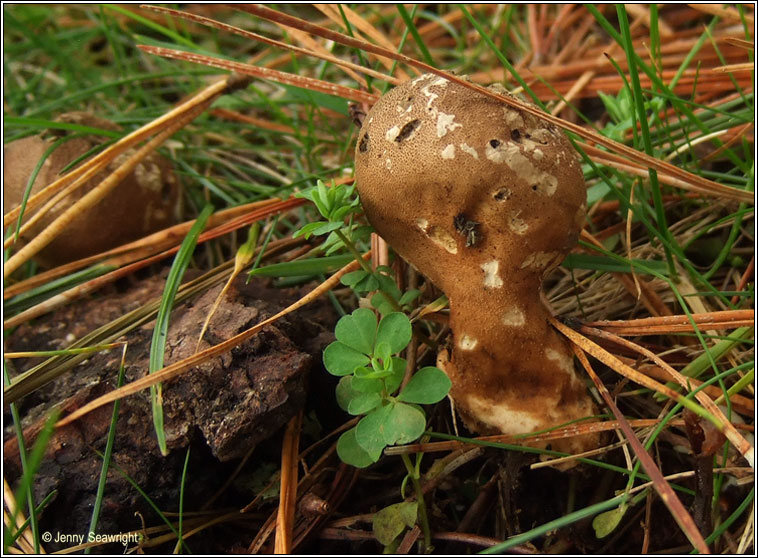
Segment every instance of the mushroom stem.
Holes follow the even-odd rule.
[[[540,300],[539,291],[533,287],[516,293],[494,288],[457,294],[450,301],[450,326],[454,333],[450,347],[438,355],[438,365],[450,376],[453,386],[450,394],[469,429],[484,433],[519,434],[547,429],[594,413],[592,405],[574,369],[573,356],[567,344],[548,323],[549,313]],[[569,439],[556,445],[562,450],[573,452],[581,449]],[[471,307],[481,309],[472,321]],[[503,281],[508,282],[510,278],[503,275]]]

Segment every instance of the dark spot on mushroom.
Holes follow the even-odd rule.
[[[506,189],[501,189],[496,191],[493,195],[493,197],[496,201],[501,202],[505,201],[509,198],[511,194],[510,190]]]
[[[368,149],[369,135],[367,132],[362,138],[360,141],[359,146],[359,151],[363,153],[364,153],[369,150]]]
[[[353,123],[356,127],[361,128],[366,115],[366,112],[362,109],[360,105],[352,103],[348,105],[349,114]]]
[[[454,217],[453,222],[455,230],[460,234],[461,234],[466,221],[465,215],[463,213],[459,213]]]
[[[478,226],[479,228],[480,223],[467,219],[463,213],[459,213],[454,218],[453,222],[456,232],[461,235],[466,237],[466,247],[470,247],[476,244],[479,239]]]
[[[536,184],[532,184],[534,185],[531,185],[531,189],[536,192],[538,190],[538,186]]]
[[[514,128],[511,132],[511,139],[516,142],[520,142],[521,140],[521,135],[519,130]]]
[[[531,138],[531,134],[527,133],[525,133],[525,137],[526,139],[530,139]]]
[[[419,127],[421,123],[420,119],[414,119],[404,125],[396,137],[394,142],[400,142],[407,138]]]
[[[489,143],[492,148],[496,148],[500,145],[500,141],[496,139],[493,139],[489,141]]]

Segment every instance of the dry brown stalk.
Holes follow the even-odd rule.
[[[642,374],[621,361],[617,357],[571,328],[553,318],[551,321],[552,325],[583,350],[602,362],[618,373],[635,382],[680,403],[686,403],[680,394],[666,386]],[[748,462],[752,468],[754,464],[754,447],[741,435],[737,431],[733,424],[725,417],[723,413],[703,391],[697,391],[695,397],[705,410],[712,415],[714,424],[729,440]],[[638,353],[652,360],[666,371],[672,379],[687,391],[691,391],[689,379],[674,369],[657,355],[642,347],[623,338],[595,328],[582,328],[584,332],[591,332],[592,335],[629,348]]]
[[[51,269],[12,285],[6,287],[3,294],[5,300],[90,265],[100,262],[106,265],[126,265],[180,243],[195,222],[193,219],[104,252]],[[236,217],[245,215],[254,210],[279,203],[281,199],[271,198],[235,207],[221,210],[209,217],[207,226],[211,229]]]
[[[295,507],[297,499],[299,439],[301,431],[303,413],[302,408],[289,422],[284,433],[281,462],[280,496],[275,535],[274,554],[288,554],[292,552],[293,531],[295,515]]]
[[[639,440],[628,422],[615,404],[610,393],[592,368],[585,354],[578,345],[572,345],[576,355],[600,393],[606,404],[611,410],[619,423],[620,429],[631,445],[637,458],[645,471],[651,479],[658,494],[671,513],[677,523],[698,552],[708,554],[709,550],[693,519],[683,505],[670,485],[663,476],[660,470]]]
[[[674,315],[626,320],[604,320],[584,323],[587,327],[600,328],[618,334],[636,335],[655,334],[667,333],[666,327],[673,328],[667,332],[694,330],[694,325],[712,328],[733,328],[752,325],[754,321],[754,310],[734,310],[710,312],[704,314]],[[655,330],[649,328],[660,328]]]

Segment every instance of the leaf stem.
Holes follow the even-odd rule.
[[[418,513],[422,531],[424,536],[424,553],[429,553],[431,550],[431,536],[428,518],[422,490],[419,481],[418,476],[411,462],[410,457],[406,454],[401,454],[401,457],[410,477],[417,498],[418,506]]]
[[[368,263],[363,257],[358,250],[355,245],[344,233],[341,229],[337,229],[339,230],[334,231],[338,238],[343,242],[345,246],[358,263],[360,264],[363,270],[373,275],[374,271]]]

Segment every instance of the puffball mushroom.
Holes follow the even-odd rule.
[[[47,246],[35,256],[35,260],[47,267],[54,266],[102,252],[164,228],[176,222],[179,189],[169,161],[156,153],[147,157],[95,206],[75,219]],[[3,188],[5,213],[19,205],[33,169],[56,138],[47,133],[28,137],[7,144],[4,148]],[[32,187],[32,195],[56,180],[63,169],[103,141],[103,136],[87,135],[70,139],[52,151],[43,164]],[[85,194],[103,180],[130,155],[131,151],[115,159],[106,170],[96,175],[74,193],[64,198],[47,212],[20,240],[22,244],[45,228]],[[120,128],[113,123],[85,112],[71,112],[58,116],[59,121],[114,131]],[[36,211],[26,213],[24,221],[28,220]],[[54,130],[54,134],[65,133],[65,130]]]
[[[538,118],[434,74],[426,74],[397,87],[381,97],[367,115],[359,133],[355,156],[356,185],[368,220],[393,249],[445,292],[449,300],[452,342],[438,354],[438,364],[452,380],[451,399],[469,429],[486,434],[527,434],[596,413],[594,406],[576,370],[571,349],[548,322],[549,312],[541,300],[541,283],[545,273],[559,264],[578,239],[586,211],[586,189],[577,154],[562,132]],[[595,447],[599,440],[593,434],[552,442],[552,448],[573,453]]]

